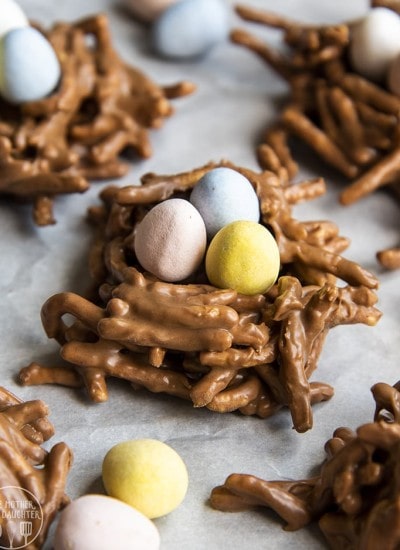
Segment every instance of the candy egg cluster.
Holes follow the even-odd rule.
[[[195,273],[204,261],[206,274],[212,284],[221,288],[232,288],[241,293],[249,295],[266,292],[276,281],[280,267],[280,257],[277,243],[268,229],[259,223],[260,213],[258,198],[250,181],[238,172],[229,168],[221,167],[209,171],[196,183],[188,199],[172,198],[159,203],[148,212],[137,226],[134,237],[134,250],[137,258],[142,267],[160,279],[169,282],[177,282],[188,278]]]
[[[151,36],[153,47],[156,53],[165,58],[178,59],[196,58],[204,55],[214,46],[228,37],[228,10],[223,0],[125,0],[126,5],[134,15],[147,22],[152,23]]]
[[[400,16],[392,10],[382,7],[378,7],[373,9],[363,18],[352,26],[349,48],[349,56],[352,66],[358,73],[367,78],[378,82],[386,80],[388,87],[392,93],[400,95],[400,77],[399,73],[400,65]]]
[[[41,32],[30,26],[26,17],[17,4],[11,0],[2,0],[1,5],[0,28],[0,95],[9,102],[17,104],[42,99],[51,93],[58,84],[61,73],[59,61],[51,45]]]

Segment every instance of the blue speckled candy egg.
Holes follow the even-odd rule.
[[[134,248],[136,256],[142,267],[163,281],[171,282],[180,281],[188,277],[196,271],[204,257],[206,246],[206,230],[203,219],[197,210],[189,201],[178,198],[172,198],[159,203],[150,210],[138,225],[135,234]]]
[[[233,169],[222,167],[209,170],[198,182],[193,189],[190,196],[190,201],[200,213],[203,218],[206,228],[209,240],[222,228],[229,223],[242,220],[249,221],[258,222],[260,216],[259,201],[253,187],[247,178]]]
[[[0,37],[13,29],[28,26],[29,24],[28,19],[18,4],[12,0],[0,0]]]
[[[152,35],[154,48],[158,54],[170,58],[183,59],[201,56],[216,44],[227,38],[228,32],[228,14],[226,6],[221,0],[181,0],[164,11],[154,23]]]
[[[39,31],[31,27],[24,27],[10,31],[0,38],[0,94],[11,103],[19,103],[41,99],[50,94],[55,88],[60,78],[61,71],[58,59],[50,43]]]

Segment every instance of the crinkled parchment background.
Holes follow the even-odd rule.
[[[19,369],[34,359],[56,364],[58,360],[58,346],[44,335],[40,319],[40,307],[51,294],[68,290],[78,292],[86,288],[87,272],[86,261],[91,232],[85,221],[86,208],[97,202],[98,193],[105,184],[94,184],[86,194],[57,199],[55,212],[58,222],[55,226],[37,229],[30,222],[30,207],[9,205],[3,200],[0,204],[1,383],[24,399],[41,398],[49,404],[57,435],[48,444],[63,440],[73,448],[74,462],[66,491],[73,498],[88,492],[101,492],[101,462],[108,449],[122,440],[145,437],[161,439],[175,448],[186,462],[191,480],[185,502],[169,516],[156,520],[161,536],[163,550],[192,549],[315,549],[325,547],[324,541],[315,527],[292,533],[283,532],[279,519],[268,511],[228,514],[212,510],[207,503],[211,489],[233,472],[252,473],[266,479],[298,479],[312,475],[324,457],[323,445],[337,426],[355,427],[371,419],[374,407],[369,388],[374,382],[382,381],[393,384],[399,377],[400,272],[382,272],[375,259],[375,250],[399,244],[399,206],[388,193],[377,193],[350,207],[341,207],[336,200],[344,182],[309,154],[303,152],[301,177],[324,175],[330,189],[325,197],[295,208],[294,215],[301,219],[332,219],[352,242],[345,256],[361,263],[380,277],[379,306],[384,315],[377,327],[354,326],[337,328],[330,332],[314,379],[328,382],[336,388],[332,401],[314,407],[314,428],[306,434],[295,433],[287,410],[266,421],[234,414],[221,415],[204,410],[194,410],[189,403],[144,391],[134,392],[126,382],[109,382],[110,396],[108,403],[92,404],[80,391],[55,387],[20,388],[15,380]],[[132,166],[131,173],[118,184],[137,183],[140,175],[148,171],[171,173],[196,167],[208,161],[226,158],[240,165],[256,168],[255,146],[267,124],[273,120],[284,85],[263,63],[248,51],[227,42],[216,48],[202,61],[177,63],[162,61],[150,52],[148,28],[126,17],[111,0],[71,0],[64,2],[49,0],[20,0],[29,17],[48,25],[57,20],[70,20],[101,11],[108,12],[116,47],[122,56],[162,85],[189,78],[199,86],[195,95],[175,101],[176,113],[160,130],[152,132],[153,157]],[[337,22],[358,17],[368,10],[367,0],[338,0],[332,2],[313,0],[249,0],[249,4],[285,13],[295,19],[310,22]],[[272,41],[280,42],[280,34],[239,20],[232,10],[231,26],[240,24]]]

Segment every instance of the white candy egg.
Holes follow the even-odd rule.
[[[158,550],[160,543],[159,534],[153,522],[134,508],[123,502],[108,496],[91,494],[81,497],[71,502],[62,512],[56,530],[54,540],[54,550],[126,550],[130,548],[137,550]]]
[[[2,36],[11,30],[22,27],[28,26],[29,22],[26,16],[18,4],[12,0],[0,0],[0,37]]]
[[[391,63],[400,52],[400,16],[393,11],[386,8],[375,8],[370,11],[362,20],[354,24],[351,33],[351,37],[349,51],[350,61],[355,71],[367,78],[375,81],[379,81],[384,79]]]

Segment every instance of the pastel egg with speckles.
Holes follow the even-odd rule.
[[[164,442],[153,439],[136,439],[122,442],[111,448],[105,456],[102,467],[102,477],[105,488],[108,494],[132,506],[149,518],[157,518],[170,513],[182,503],[188,488],[188,473],[185,463],[176,451]]]
[[[163,201],[152,208],[138,225],[134,238],[134,248],[137,259],[143,268],[162,280],[168,282],[182,281],[194,273],[200,265],[204,257],[207,242],[206,231],[203,219],[197,210],[189,201],[178,198],[174,198]]]
[[[90,494],[78,498],[70,503],[61,513],[54,536],[54,550],[124,550],[131,548],[138,550],[158,550],[160,546],[160,539],[158,531],[153,522],[144,515],[131,506],[117,499],[104,495]]]
[[[221,229],[226,225],[232,222],[242,220],[257,222],[259,221],[260,213],[259,200],[253,187],[247,178],[235,170],[225,167],[218,167],[207,172],[198,182],[193,189],[190,196],[190,201],[200,213],[204,220],[206,227],[208,239],[210,239]]]
[[[42,99],[50,94],[57,87],[61,74],[60,64],[52,46],[42,33],[31,27],[22,27],[10,31],[1,37],[0,42],[0,93],[8,102],[17,104],[29,101],[34,101]]]
[[[227,39],[228,35],[228,16],[227,7],[222,0],[182,0],[167,8],[154,22],[152,30],[152,40],[155,51],[160,55],[167,58],[180,59],[196,58],[204,55],[217,44]]]
[[[25,27],[29,25],[29,21],[21,8],[17,3],[12,0],[0,0],[0,8],[1,12],[0,19],[0,37],[2,36],[11,30],[18,28]]]
[[[232,288],[245,295],[252,295],[267,292],[275,282],[278,276],[280,267],[280,254],[276,240],[266,227],[258,223],[247,221],[236,221],[225,226],[215,235],[208,248],[206,259],[206,273],[211,283],[220,288]]]

